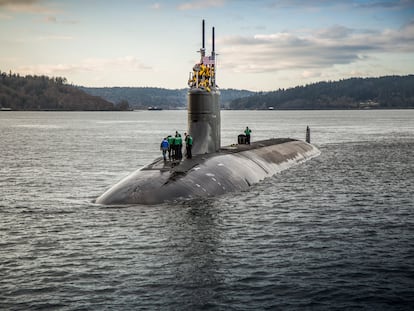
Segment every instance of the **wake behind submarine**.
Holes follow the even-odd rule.
[[[156,159],[150,164],[137,170],[117,183],[95,200],[97,204],[111,205],[128,204],[158,204],[167,202],[220,195],[228,192],[246,190],[252,185],[283,170],[319,155],[320,151],[310,143],[299,140],[287,138],[276,138],[254,142],[250,144],[240,144],[222,147],[220,143],[220,92],[215,80],[216,74],[215,33],[212,27],[212,48],[211,55],[206,56],[205,42],[204,19],[202,25],[202,46],[200,50],[201,58],[200,62],[194,66],[189,78],[188,105],[188,133],[192,135],[194,142],[192,152],[194,156],[190,159],[185,159],[180,162],[165,162],[162,157]]]

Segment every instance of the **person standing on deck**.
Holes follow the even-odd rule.
[[[174,139],[175,155],[175,160],[181,160],[182,158],[182,138],[180,134],[176,130],[175,141]]]
[[[192,148],[193,140],[192,136],[186,133],[185,134],[186,151],[186,155],[188,159],[191,159],[192,157]]]
[[[160,148],[160,149],[162,152],[164,162],[166,162],[167,158],[166,159],[166,154],[169,148],[169,144],[167,138],[164,138],[161,143]]]
[[[244,132],[246,136],[246,144],[250,144],[250,141],[251,131],[248,126],[247,126]]]
[[[170,162],[173,158],[174,160],[174,137],[173,137],[170,135],[168,135],[167,140],[169,144],[168,153],[168,155]]]

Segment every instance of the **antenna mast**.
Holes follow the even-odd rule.
[[[201,58],[201,62],[203,62],[203,58],[205,57],[205,49],[206,51],[205,46],[205,21],[203,18],[202,23],[202,48],[200,50]]]

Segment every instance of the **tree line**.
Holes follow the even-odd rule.
[[[0,70],[0,108],[6,108],[14,110],[61,110],[65,111],[78,110],[128,110],[129,106],[125,102],[117,104],[112,103],[99,97],[88,94],[71,85],[67,84],[66,78],[60,77],[53,77],[30,75],[22,76],[11,72],[7,73]]]
[[[307,85],[264,93],[259,93],[246,97],[233,100],[229,105],[230,109],[267,109],[271,108],[276,109],[365,109],[369,108],[380,109],[395,109],[414,108],[414,75],[409,75],[405,76],[387,76],[376,78],[353,78],[336,81],[320,82]]]
[[[187,89],[169,89],[145,87],[113,87],[93,88],[69,85],[66,78],[30,75],[22,76],[11,72],[7,73],[0,70],[0,108],[9,108],[13,110],[117,110],[146,109],[151,106],[166,109],[184,109],[187,104]],[[280,89],[270,92],[253,92],[245,90],[227,89],[221,90],[221,106],[225,109],[316,109],[364,109],[368,108],[383,109],[389,109],[414,108],[414,74],[405,76],[388,76],[376,78],[354,78],[337,81],[325,81],[287,89]]]
[[[116,103],[123,101],[127,101],[132,109],[146,109],[149,107],[159,107],[165,109],[176,109],[185,108],[187,105],[187,96],[188,88],[178,89],[170,89],[150,87],[85,87],[79,86],[80,89],[92,95],[101,97],[111,102]],[[228,108],[230,102],[235,99],[248,96],[255,93],[246,90],[226,89],[221,90],[221,96],[220,100],[223,108]]]

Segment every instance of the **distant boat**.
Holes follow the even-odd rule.
[[[272,106],[268,107],[268,110],[274,110],[274,108],[275,107]]]
[[[359,108],[362,109],[369,109],[378,107],[381,104],[372,100],[369,100],[365,102],[360,102],[359,104]]]
[[[151,111],[159,111],[164,110],[162,108],[158,107],[150,107],[152,106],[148,107],[148,110]]]
[[[1,109],[0,107],[0,111],[13,111],[11,110],[13,109],[9,108],[2,107]]]

